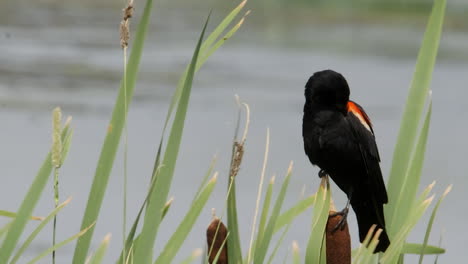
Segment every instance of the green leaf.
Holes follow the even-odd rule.
[[[87,264],[98,264],[102,263],[106,252],[109,245],[111,234],[107,234],[99,246],[95,253]]]
[[[140,237],[140,241],[135,248],[135,263],[151,263],[153,248],[158,229],[162,219],[162,213],[164,205],[166,201],[172,180],[181,141],[188,104],[197,60],[201,44],[209,18],[207,18],[192,58],[186,80],[184,82],[184,88],[182,92],[167,145],[163,161],[163,165],[158,176],[155,180],[155,185],[146,209],[143,227]]]
[[[359,247],[355,252],[352,252],[353,256],[352,264],[353,263],[361,263],[362,260],[368,252],[369,250],[367,246],[371,240],[375,230],[376,226],[377,225],[372,225]]]
[[[208,182],[207,186],[203,189],[198,198],[197,198],[176,230],[173,234],[164,248],[161,254],[154,263],[159,264],[171,263],[173,259],[176,255],[189,233],[192,229],[194,225],[212,192],[215,186],[217,179],[217,173],[215,173],[214,177]]]
[[[427,255],[432,254],[441,254],[445,253],[445,249],[435,246],[429,245],[425,245],[427,246],[423,247],[423,244],[407,243],[406,243],[405,244],[402,249],[402,254],[421,254],[421,251],[423,251],[423,254]]]
[[[112,117],[107,129],[107,132],[98,162],[84,215],[82,221],[81,230],[97,220],[105,193],[120,141],[127,114],[128,107],[130,105],[135,85],[147,30],[149,23],[153,0],[147,0],[144,8],[142,17],[138,26],[127,67],[126,79],[126,83],[121,82],[119,93],[113,110]],[[79,238],[75,248],[73,259],[73,264],[79,264],[84,263],[88,252],[94,229],[95,228],[91,228],[90,232]]]
[[[242,161],[242,153],[239,152],[239,147],[244,149],[243,142],[238,143],[237,138],[240,124],[241,108],[239,105],[238,119],[237,119],[232,148],[232,153],[230,166],[229,173],[228,190],[227,199],[227,228],[230,234],[227,239],[228,256],[228,260],[233,263],[242,263],[242,253],[240,244],[240,240],[238,222],[237,212],[236,193],[236,180],[237,174],[233,171],[237,170],[233,167],[239,166]],[[238,164],[234,164],[236,159],[239,159]]]
[[[274,233],[278,232],[281,228],[292,222],[295,218],[306,210],[314,204],[316,198],[316,194],[314,194],[300,201],[295,205],[279,216],[277,220],[276,225],[274,229]]]
[[[417,62],[405,108],[396,145],[393,156],[393,160],[388,185],[388,190],[389,202],[385,208],[385,214],[387,219],[388,229],[391,239],[400,226],[394,224],[394,220],[395,216],[400,214],[396,202],[401,194],[401,188],[411,175],[407,175],[410,158],[414,148],[418,129],[422,115],[432,76],[439,44],[445,12],[446,0],[436,0],[434,4],[421,47],[418,56]]]
[[[282,245],[282,241],[283,243],[285,236],[286,238],[287,231],[288,233],[290,226],[291,228],[291,223],[289,223],[285,229],[283,231],[280,237],[276,243],[276,244],[269,258],[268,259],[267,263],[269,264],[273,263],[275,257],[279,249]]]
[[[44,189],[48,179],[52,171],[51,152],[49,151],[38,173],[32,183],[18,211],[16,216],[12,222],[7,234],[0,248],[0,263],[7,263],[12,253],[15,248],[27,222],[31,219],[32,213]],[[62,140],[64,140],[69,134],[68,124],[62,132]],[[68,151],[69,144],[63,146],[62,152],[64,153]]]
[[[230,179],[230,187],[228,192],[227,207],[227,228],[231,235],[227,238],[228,246],[228,259],[234,263],[238,263],[242,262],[242,253],[240,245],[240,240],[238,223],[237,218],[236,192],[235,177]]]
[[[14,218],[18,215],[14,212],[12,212],[4,210],[0,210],[0,216],[12,218]],[[43,217],[33,216],[29,219],[32,220],[36,220],[40,221],[44,219]]]
[[[421,264],[423,260],[424,254],[425,256],[425,251],[427,246],[429,237],[432,229],[433,222],[435,218],[435,216],[440,205],[446,196],[451,190],[452,189],[452,185],[451,185],[447,187],[447,188],[444,192],[442,196],[441,196],[433,210],[427,227],[426,232],[422,246],[421,250],[420,251],[420,255],[419,264]]]
[[[193,203],[199,195],[203,188],[207,183],[209,179],[209,176],[212,175],[213,170],[216,163],[216,157],[214,157],[211,162],[209,167],[202,180],[200,185],[197,190],[193,200],[192,203],[193,205]]]
[[[292,162],[291,162],[288,169],[286,177],[282,184],[280,192],[277,198],[270,217],[264,233],[262,237],[262,240],[257,242],[257,249],[254,256],[254,263],[260,264],[264,262],[269,246],[277,220],[281,210],[289,183],[291,175],[292,169]]]
[[[216,254],[214,259],[213,260],[212,264],[217,264],[218,260],[221,255],[221,254],[223,251],[224,250],[218,250]],[[227,239],[229,236],[229,231],[226,235],[226,237],[223,241],[220,247],[220,249],[222,249],[225,245],[227,243]],[[211,255],[211,250],[213,249],[213,244],[210,249],[209,255],[210,253]],[[208,260],[205,259],[206,262],[202,262],[204,263],[208,263]],[[205,256],[206,258],[206,255]]]
[[[13,264],[17,262],[24,252],[35,238],[43,229],[49,221],[53,219],[55,215],[57,215],[59,211],[65,207],[71,200],[71,198],[68,198],[68,199],[59,205],[45,218],[27,238],[20,248],[19,248],[9,264]]]
[[[227,28],[238,13],[243,8],[244,4],[241,3],[238,7],[231,12],[218,26],[203,43],[200,49],[200,54],[206,54],[208,49],[211,51],[210,56],[217,48],[221,47],[218,45],[215,49],[211,47],[212,43],[213,42],[207,41],[213,39],[213,41],[217,39],[223,31]],[[166,119],[162,134],[164,135],[166,130],[167,125],[175,106],[179,103],[180,96],[182,92],[184,81],[187,77],[189,65],[188,65],[182,76],[179,81],[175,92],[172,98],[171,103],[166,116]],[[133,244],[134,235],[140,219],[141,213],[139,213],[133,223],[132,228],[127,237],[126,244],[126,249],[128,252],[129,246]],[[162,137],[159,144],[157,156],[155,160],[154,171],[153,169],[152,179],[156,179],[157,172],[157,168],[160,167],[160,158],[162,147],[164,141],[164,137]],[[195,69],[195,73],[199,70],[206,61],[210,55],[203,55],[197,62]],[[149,193],[147,197],[142,204],[140,212],[142,212],[145,207],[149,197],[151,193]],[[156,181],[152,180],[150,190],[153,190],[155,182]],[[121,262],[122,256],[121,254],[118,262]]]
[[[428,136],[431,117],[432,109],[432,101],[430,101],[428,109],[422,128],[418,137],[418,141],[413,154],[411,157],[411,161],[408,170],[408,175],[411,175],[411,177],[407,177],[404,184],[401,186],[402,191],[396,202],[396,208],[398,208],[398,214],[394,215],[393,225],[400,226],[406,221],[406,217],[408,216],[413,205],[410,201],[414,201],[420,181],[421,176],[422,172],[426,149],[427,140]]]
[[[200,249],[196,249],[198,250],[194,250],[191,255],[182,261],[181,264],[188,264],[192,263],[199,257],[201,256],[199,255],[203,254],[203,251]]]
[[[325,237],[325,229],[328,218],[330,203],[331,196],[329,188],[328,177],[323,177],[316,196],[315,206],[314,206],[312,222],[312,228],[311,233],[307,247],[306,256],[306,263],[321,263],[322,247],[324,243]]]
[[[300,252],[299,247],[296,241],[293,241],[292,247],[293,257],[293,264],[300,264]]]
[[[213,46],[217,48],[212,48],[213,44],[230,24],[246,4],[247,0],[244,0],[226,16],[223,20],[215,29],[206,39],[203,43],[200,49],[200,58],[197,62],[195,69],[195,72],[197,72],[215,50],[221,46],[216,44]],[[182,76],[179,82],[176,90],[171,100],[163,131],[163,135],[169,120],[175,107],[178,103],[181,95],[184,81],[187,77],[186,76],[188,72],[188,66]],[[234,25],[233,29],[237,27]]]
[[[268,215],[269,205],[271,197],[273,182],[270,182],[269,187],[266,194],[265,201],[267,204],[267,206],[264,205],[262,212],[261,219],[259,225],[259,229],[257,232],[257,237],[254,243],[255,229],[257,222],[257,216],[260,209],[260,203],[262,191],[266,170],[268,159],[270,139],[269,129],[267,129],[266,138],[266,142],[265,146],[264,157],[258,190],[254,216],[251,231],[251,235],[248,253],[246,263],[250,263],[251,259],[254,257],[255,253],[259,248],[260,244],[258,242],[262,241],[265,229],[266,219]]]
[[[0,238],[7,233],[12,224],[13,221],[9,222],[4,225],[0,228]]]
[[[265,231],[265,227],[267,222],[268,216],[271,200],[275,177],[271,178],[271,179],[264,199],[262,211],[260,219],[259,226],[256,239],[252,246],[251,250],[258,249],[257,246],[258,241],[261,241],[263,237]],[[252,255],[254,255],[255,251],[254,252],[253,250]]]
[[[63,246],[82,236],[87,232],[93,227],[95,223],[92,223],[90,226],[84,229],[78,233],[59,243],[58,243],[44,251],[32,260],[28,262],[28,264],[32,264],[38,261],[44,257],[50,254],[54,251]]]
[[[429,190],[432,189],[433,184],[431,184],[420,196],[417,201],[413,206],[407,219],[400,228],[392,240],[392,242],[380,259],[380,264],[392,263],[392,264],[397,262],[401,254],[401,251],[408,235],[422,216],[429,206],[433,200],[434,196],[426,198]]]

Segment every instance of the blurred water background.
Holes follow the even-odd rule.
[[[205,230],[211,218],[211,208],[222,214],[231,144],[237,111],[233,96],[237,94],[251,106],[251,124],[244,161],[238,179],[241,236],[247,248],[263,157],[267,127],[272,134],[267,175],[282,180],[290,160],[294,160],[294,172],[285,206],[289,206],[299,199],[304,185],[306,195],[314,192],[318,186],[317,168],[312,167],[303,152],[301,130],[304,83],[314,71],[330,68],[343,73],[351,86],[351,98],[363,105],[373,121],[382,159],[382,170],[387,178],[401,117],[417,54],[432,1],[308,1],[264,0],[247,3],[251,13],[237,35],[211,57],[195,79],[181,150],[171,193],[175,200],[161,228],[155,251],[159,252],[185,213],[213,155],[217,154],[220,179],[216,190],[177,259],[181,260],[194,249],[205,246]],[[122,55],[119,44],[118,26],[125,1],[91,0],[3,0],[0,4],[0,150],[0,209],[16,211],[51,143],[51,109],[61,105],[64,114],[73,116],[74,136],[70,153],[60,175],[61,198],[73,196],[73,201],[58,218],[58,241],[78,232],[96,165],[122,73]],[[443,35],[432,84],[434,107],[422,186],[437,180],[435,192],[440,195],[448,184],[454,184],[453,190],[442,206],[434,225],[430,243],[445,246],[448,252],[440,257],[439,263],[458,263],[466,257],[467,233],[464,227],[468,216],[466,164],[468,141],[467,104],[468,84],[468,2],[449,0]],[[190,0],[156,1],[139,77],[128,119],[129,179],[128,222],[132,222],[147,190],[154,159],[169,101],[180,75],[190,58],[206,15],[212,8],[211,30],[238,1]],[[113,235],[106,263],[112,263],[117,257],[122,242],[122,188],[123,154],[119,152],[94,235],[94,246],[110,231]],[[311,216],[310,211],[298,218],[285,240],[279,254],[285,257],[293,240],[297,240],[302,250],[306,247]],[[33,243],[22,263],[51,245],[51,227]],[[53,208],[52,185],[51,181],[35,212],[36,215],[45,215]],[[59,263],[70,263],[74,244],[57,251]],[[427,223],[425,219],[412,234],[409,242],[422,242]],[[358,245],[355,214],[349,214],[354,248]],[[345,196],[334,187],[334,199],[340,209],[345,203]],[[135,0],[137,15],[132,21],[134,30],[144,1]],[[407,257],[409,263],[414,263],[417,258]],[[434,258],[428,256],[427,263],[433,263]]]

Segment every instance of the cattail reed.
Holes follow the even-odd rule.
[[[124,153],[123,162],[124,168],[123,185],[124,189],[123,194],[123,221],[122,226],[123,240],[122,240],[124,247],[123,255],[126,255],[125,249],[126,231],[127,197],[127,172],[128,140],[127,117],[128,108],[127,85],[127,52],[128,44],[130,37],[130,19],[133,15],[134,9],[133,0],[128,0],[127,6],[123,10],[122,20],[119,27],[120,35],[120,44],[123,51],[123,68],[124,102]]]
[[[133,0],[129,0],[127,6],[123,9],[123,13],[122,20],[120,24],[120,40],[121,48],[124,49],[128,47],[128,43],[130,36],[129,23],[130,25],[130,19],[133,15],[134,9],[133,4]]]
[[[207,229],[208,259],[210,264],[213,263],[219,253],[219,255],[216,264],[228,264],[227,239],[228,232],[226,227],[219,218],[215,217],[210,224]]]
[[[343,228],[338,228],[338,230],[334,230],[335,228],[342,218],[342,215],[336,215],[335,216],[336,212],[330,210],[329,215],[335,215],[329,217],[327,222],[326,229],[326,250],[327,264],[346,264],[351,263],[351,244],[349,230],[346,221]]]

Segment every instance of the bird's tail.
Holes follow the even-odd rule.
[[[390,243],[385,227],[385,221],[383,211],[383,204],[377,204],[374,202],[368,203],[351,204],[356,215],[359,228],[359,232],[360,242],[363,242],[368,232],[372,225],[376,224],[377,227],[374,232],[382,228],[382,232],[379,237],[379,243],[376,248],[374,252],[384,252],[389,247]]]

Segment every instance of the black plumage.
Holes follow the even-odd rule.
[[[328,174],[341,190],[347,194],[350,203],[356,215],[358,223],[360,240],[362,242],[367,234],[370,227],[374,224],[383,231],[380,236],[380,241],[375,251],[382,252],[386,250],[390,243],[385,228],[383,205],[387,203],[388,199],[379,163],[380,159],[371,123],[369,118],[361,106],[354,102],[349,100],[350,90],[345,78],[340,74],[331,70],[325,70],[312,74],[305,87],[305,100],[303,122],[303,131],[304,149],[311,163],[320,167],[321,171],[320,175]],[[342,212],[346,218],[347,212],[347,207]]]

